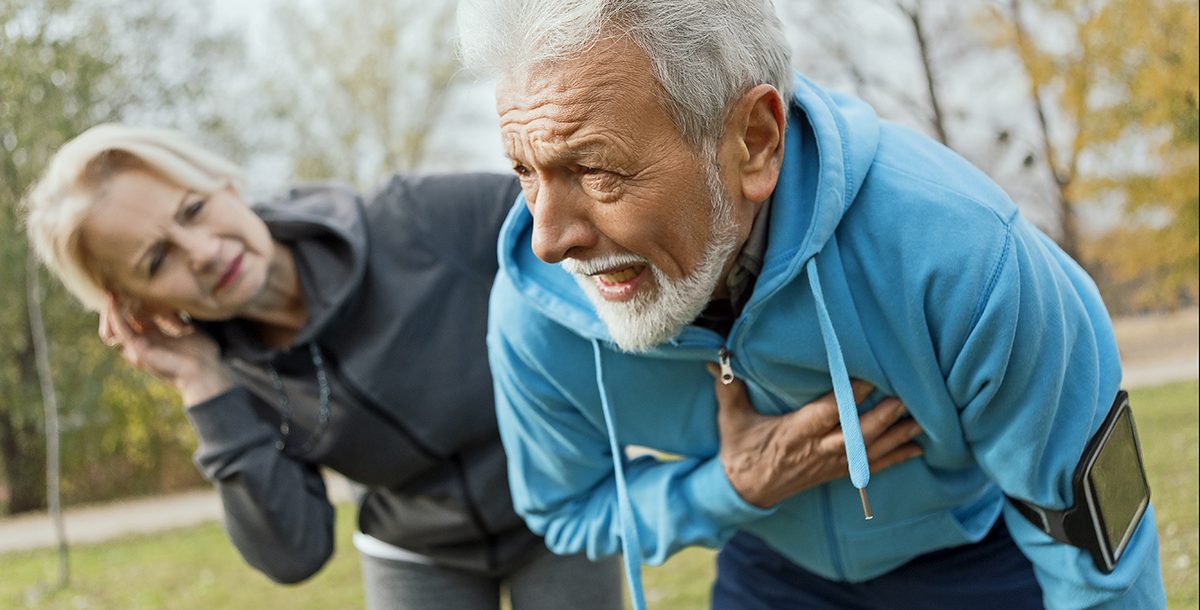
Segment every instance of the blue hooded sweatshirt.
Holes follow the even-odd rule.
[[[739,529],[753,533],[800,566],[829,579],[856,582],[879,576],[926,552],[980,541],[1002,514],[1020,550],[1032,560],[1048,608],[1165,607],[1153,508],[1147,511],[1114,573],[1102,574],[1084,551],[1050,540],[1003,499],[1005,494],[1057,509],[1072,506],[1071,476],[1085,445],[1103,420],[1119,387],[1121,372],[1111,324],[1095,286],[1080,267],[1026,220],[999,187],[967,162],[928,138],[882,120],[858,99],[826,92],[799,76],[790,110],[782,172],[771,202],[767,248],[761,275],[727,339],[695,325],[645,354],[620,352],[579,285],[566,271],[537,259],[531,250],[532,218],[519,197],[499,237],[500,272],[492,292],[488,341],[501,429],[516,509],[556,553],[625,554],[636,602],[640,596],[639,561],[658,564],[689,544],[717,548]],[[704,366],[727,348],[733,373],[745,383],[757,411],[783,415],[837,388],[854,478],[822,484],[764,510],[742,501],[721,466],[713,380]],[[922,456],[869,476],[874,520],[864,520],[857,489],[868,477],[848,377],[870,381],[878,390],[859,408],[865,412],[886,395],[899,396],[922,429]],[[647,447],[673,456],[625,457],[629,445]]]

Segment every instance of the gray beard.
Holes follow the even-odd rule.
[[[638,353],[644,352],[674,337],[704,310],[721,278],[723,267],[737,247],[736,227],[733,218],[733,202],[720,179],[718,167],[714,161],[707,167],[706,178],[713,217],[702,258],[694,271],[679,280],[672,280],[660,269],[641,257],[629,254],[590,260],[585,264],[573,259],[563,261],[563,268],[572,273],[606,325],[613,340],[622,351]],[[602,297],[589,273],[597,269],[610,268],[629,264],[644,264],[653,274],[656,290],[623,302],[610,302]]]

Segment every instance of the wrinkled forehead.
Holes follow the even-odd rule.
[[[149,171],[133,169],[114,174],[100,186],[80,225],[81,245],[92,255],[124,259],[134,256],[163,224],[170,222],[187,191]]]
[[[594,154],[615,162],[612,156],[635,157],[678,139],[678,132],[661,100],[661,90],[651,73],[648,60],[638,47],[625,39],[600,46],[572,60],[543,64],[525,71],[508,73],[498,81],[496,92],[497,110],[506,152],[513,157],[533,155],[536,147],[539,154],[570,158]]]
[[[162,214],[169,216],[173,214],[183,196],[188,192],[186,188],[164,177],[155,171],[142,167],[134,167],[114,173],[96,187],[90,214],[113,215],[136,215],[152,220]]]
[[[517,67],[501,74],[497,80],[496,91],[497,110],[501,116],[512,110],[521,110],[535,107],[620,105],[646,94],[657,97],[662,90],[652,73],[650,63],[644,52],[628,38],[603,41],[568,59],[545,61],[536,64]]]

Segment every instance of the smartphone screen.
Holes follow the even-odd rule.
[[[1114,563],[1119,558],[1148,504],[1149,490],[1145,477],[1132,416],[1126,403],[1119,406],[1119,413],[1101,445],[1087,476],[1088,493],[1099,517],[1098,529]]]

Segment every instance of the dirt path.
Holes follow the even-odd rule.
[[[1200,310],[1191,309],[1167,316],[1116,320],[1114,324],[1124,363],[1124,387],[1133,388],[1198,378],[1200,369]],[[221,519],[221,507],[215,491],[203,490],[164,496],[144,498],[97,506],[72,508],[65,514],[65,526],[70,544],[87,544],[139,533],[147,533],[194,525]],[[45,513],[0,520],[0,553],[48,547],[55,545],[53,526]],[[326,480],[335,502],[347,500],[352,496],[346,481],[335,475]]]
[[[88,544],[136,534],[143,534],[196,525],[221,519],[222,511],[219,499],[215,491],[207,489],[167,495],[133,499],[100,505],[69,508],[64,515],[64,525],[69,544]],[[0,521],[0,553],[51,547],[56,544],[52,522],[45,512],[20,516]],[[347,481],[335,474],[326,474],[327,488],[334,502],[349,501],[353,496]]]
[[[1197,379],[1200,368],[1200,309],[1192,308],[1164,316],[1118,319],[1113,322],[1122,356],[1124,378],[1122,383],[1126,387],[1142,387],[1189,379]]]

